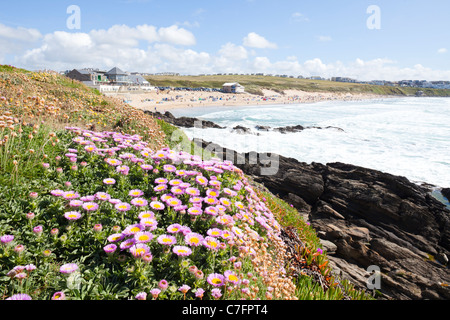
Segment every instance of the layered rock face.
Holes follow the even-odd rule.
[[[216,150],[218,157],[231,160],[247,174],[284,200],[296,207],[301,215],[310,222],[317,232],[327,253],[334,271],[342,277],[348,279],[361,289],[367,289],[368,284],[375,284],[375,288],[384,298],[401,299],[450,299],[450,273],[447,265],[450,252],[450,211],[440,202],[433,197],[428,190],[411,182],[407,179],[378,171],[341,163],[331,163],[326,165],[314,163],[310,164],[302,163],[294,159],[271,155],[271,162],[260,160],[269,157],[254,153],[240,154],[230,150],[223,149],[219,146],[202,141],[201,146]],[[262,175],[262,168],[278,166],[276,173],[271,175]],[[260,159],[255,165],[247,159]],[[231,153],[235,159],[229,159]]]

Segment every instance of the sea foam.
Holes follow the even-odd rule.
[[[184,130],[190,138],[200,138],[240,152],[273,152],[308,163],[314,162],[323,163],[341,162],[378,170],[397,175],[404,176],[415,183],[426,183],[441,187],[450,187],[450,98],[392,98],[376,100],[354,101],[334,101],[309,104],[298,104],[263,106],[229,107],[213,107],[173,110],[174,116],[189,116],[212,121],[228,129],[204,129],[190,128]],[[321,127],[322,129],[310,128],[300,132],[284,134],[272,131],[258,131],[255,127],[259,125],[273,128],[300,125],[307,127]],[[250,128],[253,134],[239,134],[231,129],[238,125]]]

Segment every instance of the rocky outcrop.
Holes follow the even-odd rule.
[[[273,130],[284,134],[289,133],[301,132],[302,131],[306,128],[300,125],[295,125],[297,126],[290,126],[274,128]]]
[[[428,190],[411,182],[406,178],[352,165],[340,163],[321,164],[315,163],[310,164],[302,163],[294,159],[278,156],[276,163],[278,169],[274,175],[261,175],[261,169],[275,164],[261,161],[254,165],[248,161],[249,157],[264,159],[261,155],[253,153],[241,154],[233,152],[235,165],[271,191],[297,208],[300,214],[309,220],[321,239],[336,274],[348,279],[361,289],[366,289],[368,279],[371,274],[367,271],[370,266],[379,267],[381,278],[381,286],[379,290],[384,298],[401,299],[450,299],[450,273],[447,266],[450,247],[450,211],[440,202],[433,197]],[[218,152],[218,157],[224,157],[228,150],[224,149],[222,153]],[[201,142],[205,148],[209,143]],[[277,158],[271,155],[272,162]]]
[[[240,134],[251,134],[251,129],[249,128],[238,125],[238,126],[233,127],[233,132],[236,132]]]
[[[153,117],[162,119],[166,122],[174,125],[180,127],[191,128],[197,126],[201,128],[212,128],[225,129],[222,127],[213,122],[190,117],[180,117],[178,118],[174,116],[169,112],[166,112],[163,114],[159,112],[144,111],[144,113],[151,114]]]
[[[153,117],[161,119],[168,123],[172,124],[179,127],[191,128],[196,126],[200,128],[209,128],[226,129],[226,127],[223,127],[211,121],[203,120],[197,118],[189,117],[176,117],[168,111],[163,114],[159,112],[154,112],[146,110],[144,113],[153,115]],[[329,126],[325,127],[312,126],[310,127],[304,127],[300,125],[274,128],[267,126],[256,125],[255,128],[258,131],[268,131],[272,130],[283,134],[300,132],[306,129],[334,129],[340,131],[344,131],[343,129],[336,127]],[[253,134],[251,129],[240,125],[238,125],[234,127],[233,126],[232,131],[241,134]]]
[[[443,196],[447,198],[448,201],[450,201],[450,188],[445,188],[441,189],[441,192]]]

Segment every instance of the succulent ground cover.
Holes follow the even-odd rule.
[[[327,264],[326,252],[322,250],[313,229],[302,220],[293,208],[260,188],[231,163],[214,157],[206,160],[192,154],[169,147],[167,136],[174,128],[118,101],[107,99],[79,84],[53,73],[34,73],[2,65],[0,78],[0,299],[23,299],[44,300],[76,299],[87,300],[161,299],[340,299],[349,295],[355,299],[368,298],[348,285],[336,285]],[[293,227],[305,246],[297,250],[297,257],[304,269],[317,271],[327,282],[327,287],[317,284],[308,272],[293,273],[286,243],[282,238],[283,227]]]

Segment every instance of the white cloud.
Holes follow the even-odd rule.
[[[296,12],[291,15],[291,19],[296,22],[308,22],[309,20],[310,19],[303,14],[299,12]]]
[[[222,57],[232,61],[236,61],[246,59],[248,58],[248,54],[247,49],[242,46],[238,46],[232,43],[228,43],[224,45],[223,45],[219,51],[219,55]]]
[[[261,36],[254,32],[250,32],[245,38],[244,36],[243,42],[244,46],[255,48],[265,48],[276,49],[277,45],[274,43],[270,42],[262,36]]]
[[[5,58],[10,59],[7,63],[33,70],[47,68],[60,71],[74,68],[95,67],[106,69],[116,66],[128,71],[155,72],[171,71],[190,74],[232,72],[243,73],[263,72],[263,73],[311,76],[318,75],[325,77],[342,76],[365,80],[383,79],[388,80],[416,79],[439,80],[450,80],[450,70],[435,70],[419,64],[409,67],[401,67],[398,62],[384,58],[365,60],[359,58],[349,62],[333,61],[324,61],[318,58],[301,61],[297,56],[289,55],[282,59],[257,55],[258,48],[276,48],[276,44],[270,42],[263,37],[253,32],[245,37],[242,46],[231,42],[223,44],[217,52],[202,52],[186,47],[196,43],[195,35],[177,25],[161,28],[149,25],[139,25],[135,27],[124,25],[115,25],[108,29],[92,30],[88,33],[57,31],[43,35],[35,29],[13,28],[0,24],[0,62],[4,62]],[[8,57],[14,55],[15,61]],[[439,52],[448,52],[442,48]]]
[[[40,32],[38,31],[39,30],[20,27],[14,28],[4,25],[0,23],[0,38],[3,39],[9,39],[17,41],[26,42],[33,42],[39,40],[42,36]]]
[[[149,57],[154,57],[148,49],[140,49],[140,42],[144,41],[149,47],[153,44],[163,44],[187,46],[195,44],[196,40],[194,35],[189,31],[174,25],[167,27],[158,28],[148,25],[139,25],[135,27],[130,27],[126,25],[114,25],[108,29],[92,30],[88,33],[74,33],[62,31],[55,31],[44,36],[39,47],[27,50],[24,54],[20,54],[17,58],[18,62],[33,69],[51,68],[56,70],[84,67],[97,66],[102,68],[116,66],[123,67],[128,66],[134,69],[140,65],[146,67],[154,63]],[[192,55],[190,51],[180,50],[188,55]]]
[[[442,54],[447,53],[448,49],[447,51],[447,48],[440,48],[438,51],[439,54]]]
[[[29,28],[18,27],[16,28],[10,27],[0,23],[0,62],[4,63],[3,62],[3,58],[8,54],[13,54],[21,52],[42,38],[42,34],[38,30]]]
[[[189,46],[191,45],[195,45],[196,41],[195,36],[189,31],[185,29],[179,27],[175,25],[165,28],[160,28],[158,31],[159,38],[159,42],[165,42],[173,44]]]
[[[329,36],[319,36],[317,37],[318,41],[323,42],[328,42],[332,40],[333,39]]]
[[[338,76],[349,77],[364,81],[373,80],[388,80],[395,81],[407,79],[447,80],[450,80],[450,70],[434,70],[419,64],[409,67],[399,67],[397,62],[387,59],[375,59],[365,61],[361,59],[356,59],[351,62],[345,63],[338,61],[331,63],[326,63],[318,58],[308,60],[301,62],[297,60],[289,59],[272,62],[266,57],[257,57],[248,64],[250,72],[260,72],[274,74],[284,74],[296,76],[300,75],[307,76],[311,76],[318,75],[327,78]]]

